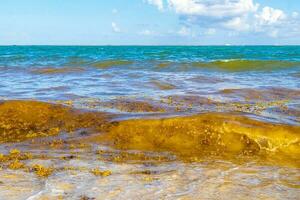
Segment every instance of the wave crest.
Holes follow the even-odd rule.
[[[192,65],[194,67],[200,67],[214,69],[219,69],[229,71],[239,71],[260,70],[273,70],[284,69],[294,67],[300,67],[300,62],[289,61],[265,60],[219,60],[221,61],[205,62],[193,62]]]

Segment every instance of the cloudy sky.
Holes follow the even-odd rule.
[[[269,44],[275,45],[290,44],[300,44],[300,0],[295,0],[0,0],[0,45],[28,44],[69,45],[126,45],[130,44],[143,45],[223,45],[227,44],[236,45],[248,45]]]

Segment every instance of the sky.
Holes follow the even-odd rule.
[[[300,0],[294,0],[0,0],[0,45],[300,45]]]

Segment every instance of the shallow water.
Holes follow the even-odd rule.
[[[69,47],[41,46],[5,47],[1,46],[0,51],[0,97],[5,103],[0,104],[0,172],[0,199],[188,199],[295,199],[299,196],[300,152],[299,136],[300,132],[300,47],[292,46],[180,47]]]

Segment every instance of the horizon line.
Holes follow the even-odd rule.
[[[109,46],[113,47],[132,46],[155,46],[159,47],[160,46],[171,46],[169,47],[176,46],[189,46],[193,47],[210,46],[229,46],[227,47],[234,46],[300,46],[300,44],[215,44],[197,45],[176,45],[168,44],[154,45],[144,44],[146,45],[134,44],[122,44],[118,45],[102,44],[97,44],[93,45],[87,44],[3,44],[5,45],[0,44],[0,47],[5,47],[10,46],[8,47],[15,46],[78,46],[95,47],[100,46],[105,47],[109,47]]]

